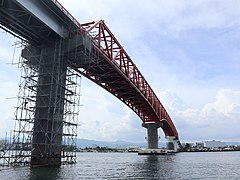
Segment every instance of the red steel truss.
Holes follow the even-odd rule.
[[[81,33],[85,34],[91,37],[91,56],[94,60],[94,62],[84,65],[78,68],[78,71],[86,77],[94,82],[112,94],[123,102],[128,106],[140,117],[143,122],[162,122],[163,126],[162,128],[166,136],[174,136],[178,140],[178,133],[169,115],[160,101],[137,67],[106,25],[103,20],[99,20],[84,24],[81,24]]]

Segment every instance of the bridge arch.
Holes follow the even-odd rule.
[[[165,119],[162,119],[160,122],[164,123],[163,124],[162,128],[164,132],[165,136],[172,137],[176,137],[174,138],[178,139],[178,134],[176,134],[176,130],[174,130],[175,128],[175,126],[169,121]]]

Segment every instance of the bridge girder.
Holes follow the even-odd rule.
[[[0,0],[0,23],[14,34],[21,37],[27,41],[32,44],[40,44],[44,43],[55,42],[61,38],[68,38],[70,31],[77,29],[81,26],[70,14],[58,1],[50,0]]]

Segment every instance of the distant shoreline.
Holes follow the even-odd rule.
[[[240,151],[240,149],[235,149],[231,150],[193,150],[183,151],[179,151],[182,152],[227,152]]]

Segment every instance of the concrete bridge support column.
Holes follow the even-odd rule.
[[[35,107],[31,107],[31,111],[34,112],[34,117],[30,117],[33,122],[31,162],[31,166],[60,166],[65,146],[62,145],[63,136],[73,137],[73,134],[63,134],[63,129],[67,123],[64,119],[64,115],[68,114],[64,110],[64,106],[67,100],[71,103],[66,97],[75,96],[75,92],[70,89],[66,89],[66,78],[69,84],[71,78],[67,74],[67,67],[71,68],[72,64],[77,65],[87,63],[88,65],[91,59],[86,56],[86,52],[90,53],[91,47],[91,41],[87,36],[77,35],[72,38],[65,40],[60,40],[53,44],[49,44],[38,46],[30,45],[23,48],[21,56],[25,59],[24,63],[35,72],[30,78],[36,83],[27,87],[36,92],[36,94],[33,98],[35,102]],[[82,42],[87,42],[86,48],[84,43]]]
[[[158,128],[162,126],[162,123],[158,122],[153,122],[155,123],[144,123],[141,125],[145,128],[147,128],[147,134],[148,148],[151,149],[157,149],[158,147]]]
[[[63,124],[64,102],[65,92],[66,70],[66,66],[58,59],[54,59],[56,60],[46,58],[44,63],[41,64],[39,70],[38,87],[37,92],[36,105],[34,127],[32,143],[32,150],[31,165],[56,166],[60,166],[61,164],[62,135],[63,131]],[[53,62],[57,60],[59,62]]]
[[[179,147],[178,142],[179,141],[175,139],[175,137],[168,136],[166,137],[168,140],[167,145],[167,149],[174,152],[177,152]]]
[[[35,68],[38,74],[38,80],[36,83],[36,104],[34,108],[35,112],[33,128],[32,144],[31,161],[31,166],[61,166],[61,155],[62,145],[63,127],[64,105],[66,78],[67,65],[62,58],[61,51],[60,49],[52,47],[53,48],[41,48],[27,47],[23,50],[22,55],[27,61],[30,67]],[[31,54],[30,56],[29,51]]]

